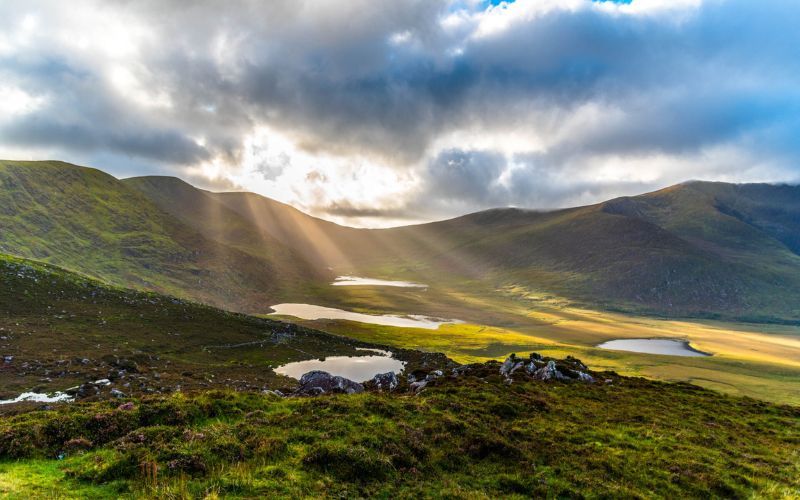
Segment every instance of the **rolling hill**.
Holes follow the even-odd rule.
[[[260,310],[264,301],[292,295],[293,288],[320,278],[320,272],[301,259],[295,258],[293,252],[267,236],[236,226],[235,217],[229,217],[224,224],[229,234],[236,234],[235,245],[222,244],[208,224],[201,224],[202,232],[186,223],[209,215],[198,202],[180,218],[166,212],[139,191],[100,171],[57,162],[15,162],[1,161],[0,168],[0,251],[47,262],[97,278],[112,284],[162,292],[240,310]]]
[[[694,316],[757,321],[798,322],[800,316],[800,187],[690,182],[639,196],[625,197],[590,206],[546,212],[516,209],[495,209],[428,224],[378,230],[347,228],[303,213],[289,206],[252,193],[210,193],[170,177],[148,177],[119,180],[98,171],[59,163],[5,162],[0,170],[3,231],[0,248],[17,255],[45,260],[118,284],[166,292],[241,311],[263,312],[269,302],[297,296],[307,301],[336,273],[420,279],[467,293],[476,280],[497,287],[520,285],[597,307],[671,316]]]

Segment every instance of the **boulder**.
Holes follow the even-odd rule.
[[[327,393],[343,393],[350,394],[363,392],[364,388],[362,384],[353,381],[340,376],[334,376],[324,371],[315,370],[307,373],[302,376],[300,380],[300,388],[294,393],[302,395],[317,395]]]
[[[383,390],[389,391],[393,390],[398,386],[399,382],[397,377],[393,371],[389,372],[375,375],[372,381],[378,389]]]

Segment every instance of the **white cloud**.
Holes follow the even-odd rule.
[[[205,179],[209,185],[240,186],[342,221],[380,224],[406,217],[439,217],[506,203],[547,209],[696,178],[742,181],[797,180],[799,170],[800,63],[796,56],[800,35],[793,20],[800,14],[800,4],[775,0],[636,0],[629,4],[583,0],[519,0],[490,7],[478,0],[320,2],[316,0],[239,1],[223,6],[214,2],[148,1],[136,3],[13,1],[0,3],[0,156],[34,157],[40,154],[75,161],[103,160],[96,166],[129,175],[138,169]]]

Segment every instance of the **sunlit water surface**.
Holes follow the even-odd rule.
[[[710,354],[699,351],[691,347],[687,341],[670,339],[619,339],[605,342],[598,345],[597,347],[611,350],[617,350],[641,353],[657,354],[675,356],[697,357],[710,356]]]
[[[0,405],[22,402],[40,402],[44,403],[59,402],[68,402],[73,400],[74,398],[62,392],[57,392],[49,395],[32,392],[26,392],[21,394],[16,398],[4,400],[0,400]]]
[[[317,359],[288,363],[273,370],[277,373],[294,378],[299,380],[303,374],[316,370],[320,370],[358,382],[364,382],[373,378],[376,374],[385,373],[392,371],[398,374],[404,369],[405,362],[392,358],[391,352],[374,349],[357,348],[360,350],[376,352],[376,355],[358,356],[334,356],[328,357],[323,360]]]
[[[307,304],[291,303],[285,303],[270,306],[275,312],[270,314],[292,316],[307,320],[328,319],[339,319],[379,325],[409,328],[419,328],[435,330],[443,324],[462,323],[458,320],[437,318],[420,315],[375,315],[359,313],[339,309]]]
[[[353,276],[339,276],[331,284],[334,286],[383,286],[396,287],[419,288],[426,288],[429,286],[425,284],[405,281],[395,281]]]

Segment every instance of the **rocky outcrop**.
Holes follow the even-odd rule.
[[[351,394],[364,392],[364,386],[361,384],[340,376],[334,376],[327,372],[316,370],[307,373],[302,376],[300,380],[300,386],[294,393],[298,395],[317,395],[331,393],[340,393]]]
[[[501,375],[510,381],[513,373],[522,369],[534,379],[545,381],[557,380],[562,381],[570,381],[595,382],[594,377],[588,373],[587,367],[579,360],[571,356],[563,360],[546,359],[537,353],[531,353],[528,360],[524,360],[512,354],[502,363],[499,370]]]

